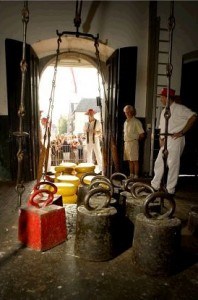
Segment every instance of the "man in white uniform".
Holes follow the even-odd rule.
[[[102,172],[102,155],[101,151],[100,140],[102,133],[102,126],[99,120],[98,120],[94,118],[94,114],[96,113],[93,109],[89,109],[85,114],[88,115],[89,120],[84,126],[84,132],[86,137],[87,149],[87,161],[88,163],[92,163],[93,161],[93,151],[95,154],[96,159],[98,166],[99,172]]]
[[[126,116],[126,120],[124,123],[124,160],[126,160],[129,162],[130,178],[138,178],[139,174],[139,140],[143,139],[144,137],[144,130],[142,126],[142,124],[135,116],[136,112],[134,107],[130,105],[126,105],[123,110]]]
[[[180,158],[184,149],[185,143],[185,135],[187,131],[191,128],[197,119],[197,114],[185,106],[174,102],[174,98],[175,94],[175,90],[169,88],[170,112],[171,115],[168,121],[168,128],[167,147],[168,153],[167,160],[167,164],[168,170],[166,188],[168,193],[173,194],[175,193],[175,187],[177,183],[179,173],[180,165]],[[160,137],[159,141],[160,145],[160,149],[154,166],[154,177],[151,182],[151,186],[156,190],[160,189],[161,182],[164,172],[164,162],[163,158],[164,142],[164,138],[163,133],[165,133],[165,119],[164,115],[165,111],[165,107],[161,113],[159,126],[160,132]],[[163,88],[160,94],[163,106],[166,106],[167,100],[167,89]]]

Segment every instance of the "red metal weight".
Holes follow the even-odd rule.
[[[42,189],[38,190],[35,190],[33,194],[30,195],[30,197],[28,201],[28,206],[34,206],[38,208],[46,207],[46,206],[51,204],[53,201],[54,195],[55,194],[50,191],[46,189]],[[44,193],[48,194],[48,198],[44,200],[42,199],[43,193]],[[35,197],[39,195],[41,195],[41,198],[37,198],[37,200],[34,200]]]
[[[40,189],[38,188],[42,185],[48,185],[52,187],[53,187],[53,191],[49,191],[53,194],[56,194],[57,192],[57,186],[51,182],[50,182],[40,181],[42,182],[38,182],[34,187],[33,190],[34,192]]]

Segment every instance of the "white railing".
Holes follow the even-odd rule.
[[[86,162],[86,149],[84,146],[76,147],[78,148],[73,148],[69,145],[63,145],[56,148],[52,145],[51,150],[51,165],[54,166],[58,165],[63,162],[72,162],[77,163]]]

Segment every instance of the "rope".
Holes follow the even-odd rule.
[[[22,59],[20,63],[20,67],[22,76],[21,87],[21,94],[20,103],[18,111],[19,123],[19,129],[17,132],[13,132],[13,135],[17,138],[18,142],[18,147],[17,158],[18,162],[17,179],[17,183],[15,189],[18,195],[18,205],[20,208],[21,204],[22,195],[25,189],[24,184],[24,180],[22,179],[23,169],[24,153],[23,148],[23,144],[24,138],[28,136],[29,135],[28,133],[23,131],[23,119],[25,115],[25,104],[24,106],[25,95],[26,75],[27,71],[26,54],[26,43],[27,29],[27,25],[29,21],[28,1],[24,1],[24,6],[22,10],[23,33]]]

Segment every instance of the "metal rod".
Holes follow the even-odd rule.
[[[81,37],[86,37],[90,38],[94,40],[98,40],[99,39],[99,35],[98,33],[95,37],[93,34],[85,33],[78,32],[66,31],[60,32],[57,30],[56,29],[56,34],[61,38],[63,35],[68,36],[66,35],[70,35],[78,37],[83,36]]]

